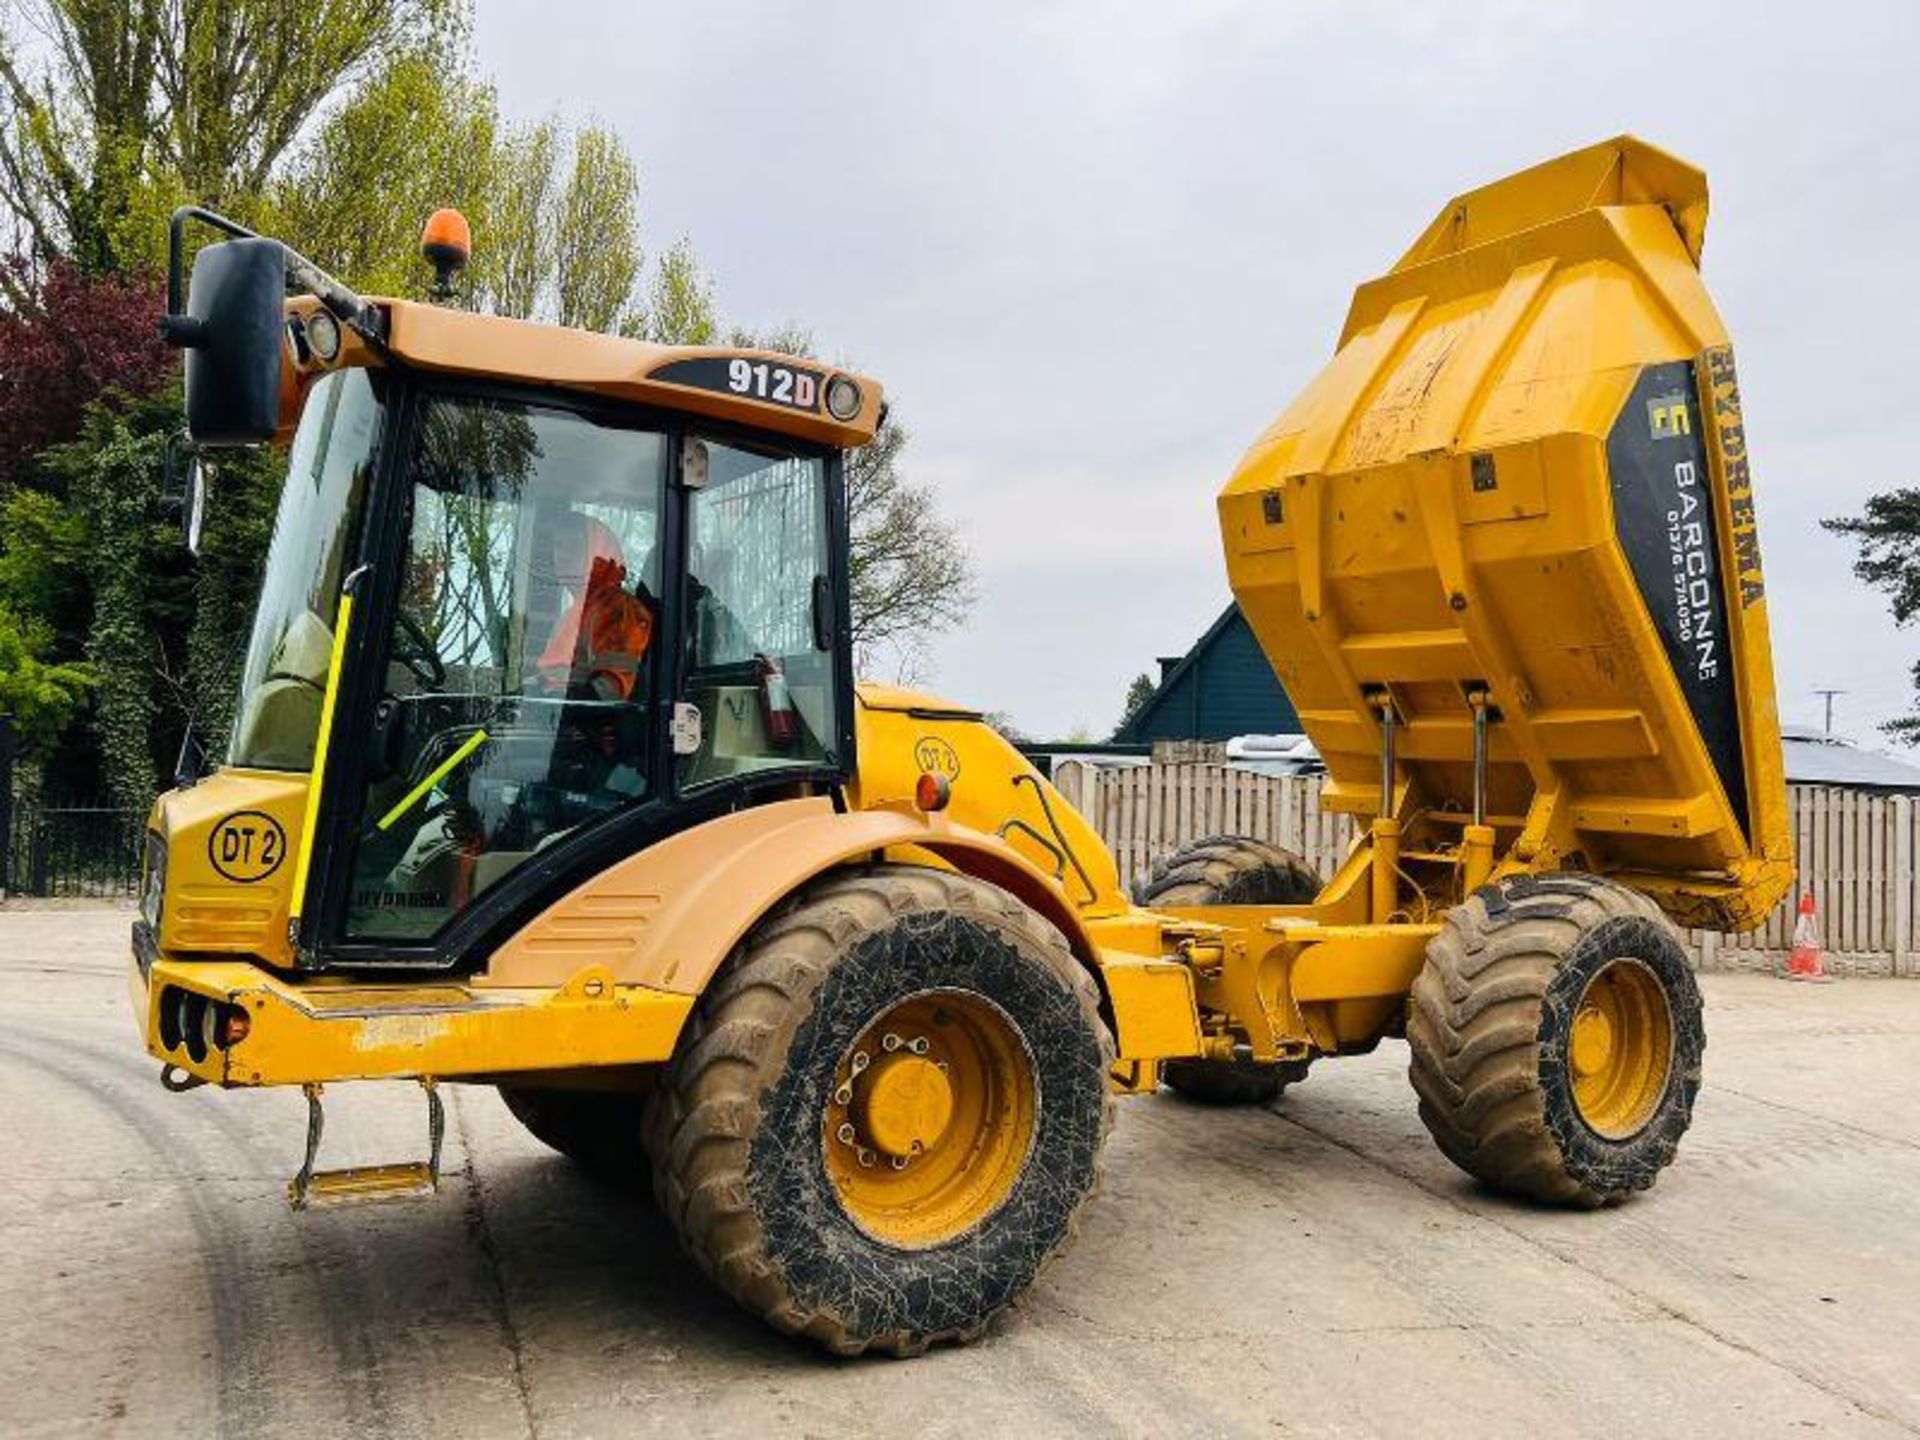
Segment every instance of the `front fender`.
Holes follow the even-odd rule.
[[[1096,950],[1074,906],[1051,878],[998,837],[955,824],[944,815],[879,809],[842,814],[824,796],[756,806],[689,829],[608,868],[550,906],[495,952],[475,986],[517,988],[559,985],[588,965],[607,968],[618,983],[635,983],[674,993],[696,995],[759,920],[813,877],[850,862],[913,850],[1008,890],[1060,928],[1077,955],[1098,975]]]

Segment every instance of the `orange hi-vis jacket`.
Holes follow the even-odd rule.
[[[577,684],[590,684],[607,698],[630,700],[638,682],[640,666],[651,639],[654,617],[646,604],[623,589],[625,568],[615,556],[604,552],[612,540],[601,532],[591,537],[594,553],[584,593],[571,603],[535,664],[559,688],[568,689]]]

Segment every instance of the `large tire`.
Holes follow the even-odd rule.
[[[1316,900],[1323,883],[1303,859],[1277,846],[1244,837],[1212,836],[1189,844],[1157,864],[1148,878],[1135,887],[1137,901],[1147,906],[1188,907],[1233,904],[1305,904]],[[1232,1106],[1267,1104],[1277,1099],[1289,1085],[1305,1077],[1309,1063],[1305,1060],[1271,1064],[1245,1060],[1220,1061],[1187,1059],[1166,1061],[1160,1078],[1176,1095],[1198,1104]]]
[[[502,1085],[497,1089],[508,1110],[534,1137],[602,1180],[645,1192],[648,1168],[643,1142],[644,1096],[616,1091],[584,1091]]]
[[[1111,1113],[1112,1042],[1099,1018],[1097,989],[1059,932],[1007,893],[960,875],[910,866],[880,866],[824,879],[758,928],[703,995],[651,1106],[648,1125],[658,1199],[690,1255],[741,1304],[785,1332],[804,1335],[836,1353],[918,1354],[935,1342],[972,1340],[1073,1240],[1084,1203],[1097,1185]],[[919,1085],[937,1069],[952,1086],[950,1115],[886,1149],[879,1093],[916,1065]]]
[[[1482,888],[1448,914],[1413,988],[1409,1022],[1410,1072],[1422,1120],[1447,1158],[1492,1188],[1537,1200],[1584,1208],[1619,1202],[1655,1183],[1688,1127],[1700,1081],[1704,1039],[1699,991],[1675,930],[1651,900],[1614,882],[1576,872],[1515,878]]]
[[[1300,904],[1313,902],[1322,887],[1321,879],[1302,858],[1280,847],[1246,837],[1214,836],[1192,842],[1157,863],[1148,878],[1135,885],[1139,904],[1178,907],[1217,905]]]

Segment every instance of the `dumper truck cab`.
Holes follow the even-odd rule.
[[[1542,1200],[1594,1206],[1644,1190],[1672,1157],[1698,1085],[1699,1002],[1672,924],[1755,925],[1790,874],[1758,555],[1731,353],[1698,276],[1705,180],[1678,160],[1622,139],[1456,199],[1394,270],[1361,290],[1334,360],[1251,449],[1219,499],[1229,581],[1330,768],[1330,803],[1369,819],[1343,866],[1324,879],[1258,837],[1214,836],[1164,859],[1133,893],[1091,824],[972,708],[854,679],[845,456],[873,439],[885,402],[873,378],[806,357],[723,347],[674,347],[473,313],[450,303],[469,242],[457,214],[435,215],[423,240],[439,303],[361,297],[286,245],[199,209],[175,215],[167,335],[185,350],[189,428],[203,456],[186,514],[219,504],[222,448],[274,445],[286,477],[223,763],[155,803],[130,977],[136,1016],[169,1088],[302,1086],[310,1109],[295,1207],[434,1192],[446,1085],[493,1086],[535,1137],[600,1174],[651,1184],[684,1246],[749,1310],[835,1350],[907,1353],[978,1334],[1068,1241],[1097,1178],[1115,1096],[1159,1088],[1218,1104],[1271,1099],[1320,1060],[1407,1037],[1423,1116],[1445,1153],[1485,1182]],[[425,1162],[320,1171],[324,1086],[359,1079],[418,1083],[430,1118]],[[186,235],[198,223],[221,232],[186,278]]]

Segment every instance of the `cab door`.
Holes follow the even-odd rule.
[[[661,790],[661,639],[668,431],[585,409],[488,395],[424,392],[414,402],[407,449],[391,471],[392,559],[382,561],[386,594],[360,662],[373,676],[361,726],[335,726],[336,743],[356,746],[342,763],[329,947],[346,957],[446,951],[448,932],[541,861],[561,858],[584,837],[647,805]]]

